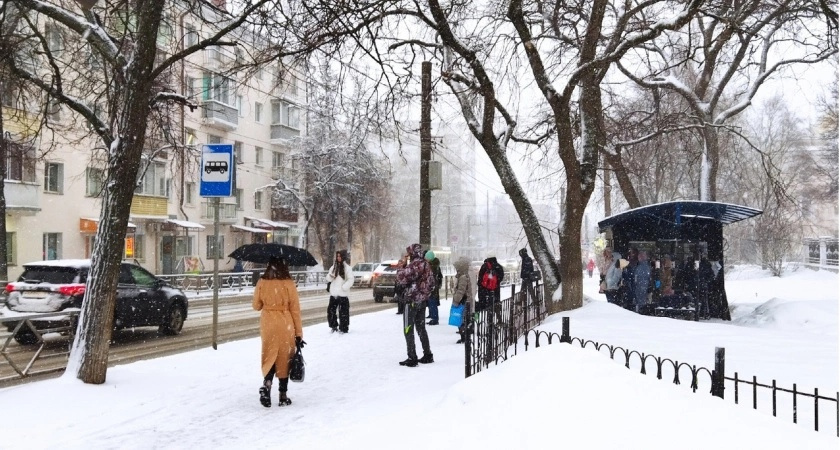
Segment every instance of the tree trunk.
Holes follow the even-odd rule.
[[[635,189],[634,185],[627,172],[622,162],[620,154],[612,155],[604,153],[604,158],[605,160],[613,170],[620,189],[630,209],[641,207],[641,202]]]
[[[706,125],[703,130],[704,145],[703,154],[701,161],[700,188],[699,197],[701,201],[716,201],[717,176],[720,162],[719,159],[719,145],[718,128],[710,125]]]
[[[156,39],[165,0],[148,0],[137,4],[136,15],[138,21],[134,54],[124,72],[125,78],[121,87],[115,90],[120,111],[115,122],[116,140],[110,146],[107,178],[85,297],[79,319],[78,333],[72,347],[68,370],[75,370],[77,378],[86,383],[100,384],[106,381],[109,348],[113,325],[117,283],[123,254],[124,242],[135,184],[126,180],[137,180],[144,143],[152,93],[152,71],[157,50]]]
[[[9,143],[6,136],[3,124],[3,107],[0,105],[0,280],[8,280],[8,261],[6,237],[7,236],[6,219],[5,179],[7,171],[6,167]],[[4,87],[0,86],[0,90]]]

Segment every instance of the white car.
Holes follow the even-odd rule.
[[[354,286],[367,287],[371,287],[373,271],[379,266],[379,263],[370,263],[364,262],[355,264],[352,268],[354,276]]]

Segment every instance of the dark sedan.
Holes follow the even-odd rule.
[[[143,268],[134,264],[121,263],[113,325],[116,330],[129,327],[157,326],[161,334],[174,335],[181,333],[188,311],[188,300],[181,290],[170,286]],[[17,281],[10,283],[6,286],[7,308],[15,314],[59,312],[77,310],[82,306],[90,264],[90,260],[54,260],[29,263],[24,265],[24,271]],[[48,329],[67,324],[70,319],[59,317],[51,320],[31,320],[37,329]],[[34,344],[38,338],[30,331],[24,328],[15,335],[15,340],[22,344]],[[18,322],[4,322],[9,331],[13,331]]]

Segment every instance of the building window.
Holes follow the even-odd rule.
[[[218,242],[215,240],[215,236],[210,235],[206,237],[207,259],[222,259],[224,251],[224,236],[222,235],[218,236],[219,239]]]
[[[231,79],[215,73],[205,72],[203,79],[203,100],[214,100],[229,106],[233,106],[236,99],[233,87],[234,84]]]
[[[199,40],[199,34],[192,25],[185,25],[185,34],[184,39],[186,48],[197,44]]]
[[[6,232],[6,251],[7,265],[11,266],[16,264],[16,232]]]
[[[234,158],[236,164],[241,164],[243,161],[243,146],[242,142],[236,141],[235,141],[233,146]]]
[[[36,181],[35,164],[35,152],[34,148],[12,142],[7,147],[6,179],[19,181],[30,182]]]
[[[138,185],[135,191],[136,194],[165,197],[167,196],[167,179],[165,171],[166,167],[164,163],[156,162],[150,162],[144,173],[141,173],[138,181]]]
[[[43,233],[43,260],[56,260],[62,258],[61,248],[62,240],[62,233]]]
[[[63,51],[64,47],[64,42],[63,37],[61,31],[57,26],[51,25],[47,25],[46,30],[46,34],[45,38],[47,42],[47,45],[50,51],[54,53],[59,53]]]
[[[221,144],[222,140],[222,138],[221,137],[209,134],[208,135],[208,144]]]
[[[190,205],[194,205],[194,200],[195,182],[187,182],[185,185],[185,204]]]
[[[272,125],[282,125],[299,130],[299,108],[293,104],[283,101],[274,101],[272,104]]]
[[[144,250],[145,246],[145,235],[134,235],[134,254],[133,258],[139,260],[145,260],[145,254]]]
[[[195,130],[190,128],[184,128],[184,146],[192,146],[196,145],[198,140],[197,135]]]
[[[272,167],[275,168],[280,168],[284,167],[285,157],[286,156],[282,153],[278,152],[272,152]]]
[[[52,193],[63,194],[63,164],[59,163],[51,163],[47,162],[45,164],[45,168],[44,191]]]
[[[47,117],[49,121],[54,123],[61,121],[61,105],[57,102],[51,101],[47,108]]]
[[[238,110],[239,116],[244,118],[245,117],[244,106],[245,102],[243,96],[241,95],[237,95],[236,98],[236,109]]]
[[[262,123],[262,117],[263,107],[262,103],[256,102],[255,103],[255,121],[258,123]]]
[[[104,169],[92,168],[86,168],[86,196],[93,197],[98,197],[101,195],[104,184]]]
[[[260,211],[262,210],[262,204],[263,202],[262,198],[263,192],[261,191],[256,191],[254,195],[254,209]]]
[[[255,147],[255,164],[256,166],[260,166],[262,165],[263,153],[263,149],[260,147]]]
[[[243,194],[243,190],[241,189],[235,189],[234,193],[236,206],[237,210],[243,210],[242,201]]]
[[[196,79],[190,76],[186,76],[184,80],[185,85],[184,90],[185,96],[189,98],[194,98],[196,94],[195,85]]]

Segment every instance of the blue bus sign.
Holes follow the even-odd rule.
[[[206,144],[203,147],[200,169],[200,197],[229,197],[233,195],[233,176],[235,169],[233,162],[233,146],[229,144]]]

